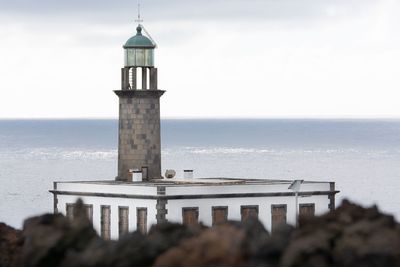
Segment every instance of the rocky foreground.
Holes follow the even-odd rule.
[[[0,267],[30,266],[91,267],[123,267],[127,266],[142,267],[212,267],[216,266],[227,267],[281,267],[371,267],[400,266],[400,227],[393,217],[380,213],[375,207],[366,209],[345,201],[336,211],[319,217],[303,219],[297,229],[289,226],[283,226],[271,235],[264,228],[258,221],[248,221],[244,223],[234,222],[211,228],[202,227],[190,228],[177,224],[168,223],[152,227],[148,235],[144,236],[138,232],[131,233],[118,241],[104,241],[95,232],[85,217],[83,209],[77,208],[76,219],[72,224],[62,215],[47,214],[26,220],[22,232],[0,223]]]

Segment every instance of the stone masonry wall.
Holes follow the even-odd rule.
[[[118,159],[118,175],[117,180],[128,181],[128,173],[129,169],[140,169],[145,166],[148,167],[148,179],[161,178],[161,155],[160,120],[160,97],[164,91],[136,90],[130,90],[128,91],[115,91],[119,97],[119,136]]]

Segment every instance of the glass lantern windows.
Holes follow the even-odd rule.
[[[154,50],[152,49],[140,48],[126,48],[125,51],[125,67],[153,67],[154,65]]]

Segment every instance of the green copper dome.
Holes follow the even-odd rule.
[[[127,40],[127,41],[123,47],[124,48],[155,48],[156,46],[149,38],[143,35],[142,34],[142,28],[140,25],[137,27],[137,31],[136,35]]]

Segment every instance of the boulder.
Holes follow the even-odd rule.
[[[284,267],[298,267],[302,266],[317,267],[340,267],[367,267],[400,266],[400,231],[399,224],[395,222],[393,217],[380,213],[376,207],[366,208],[353,204],[348,201],[343,201],[342,205],[334,211],[319,217],[309,218],[300,222],[300,227],[294,231],[288,247],[283,254],[281,264]]]
[[[74,217],[75,219],[71,222],[61,214],[47,214],[40,216],[27,219],[24,223],[22,236],[24,243],[20,257],[20,266],[33,267],[59,266],[63,260],[67,253],[84,251],[93,241],[99,238],[86,216],[82,201],[78,201],[76,205]]]
[[[344,201],[341,206],[334,211],[321,216],[301,218],[298,229],[288,225],[282,225],[270,235],[258,220],[250,219],[243,222],[230,222],[210,228],[199,225],[190,227],[173,223],[163,223],[152,227],[147,235],[143,235],[139,232],[129,233],[118,240],[106,241],[100,238],[86,217],[82,201],[76,204],[76,213],[72,222],[60,214],[48,214],[32,218],[25,221],[22,233],[0,223],[0,267],[26,266],[31,267],[47,266],[58,267],[126,267],[130,266],[141,267],[247,267],[389,267],[400,266],[400,226],[392,216],[383,214],[375,207],[366,208]]]
[[[3,223],[0,223],[0,267],[13,267],[16,265],[17,259],[20,253],[22,245],[21,238],[21,231],[15,229]]]

